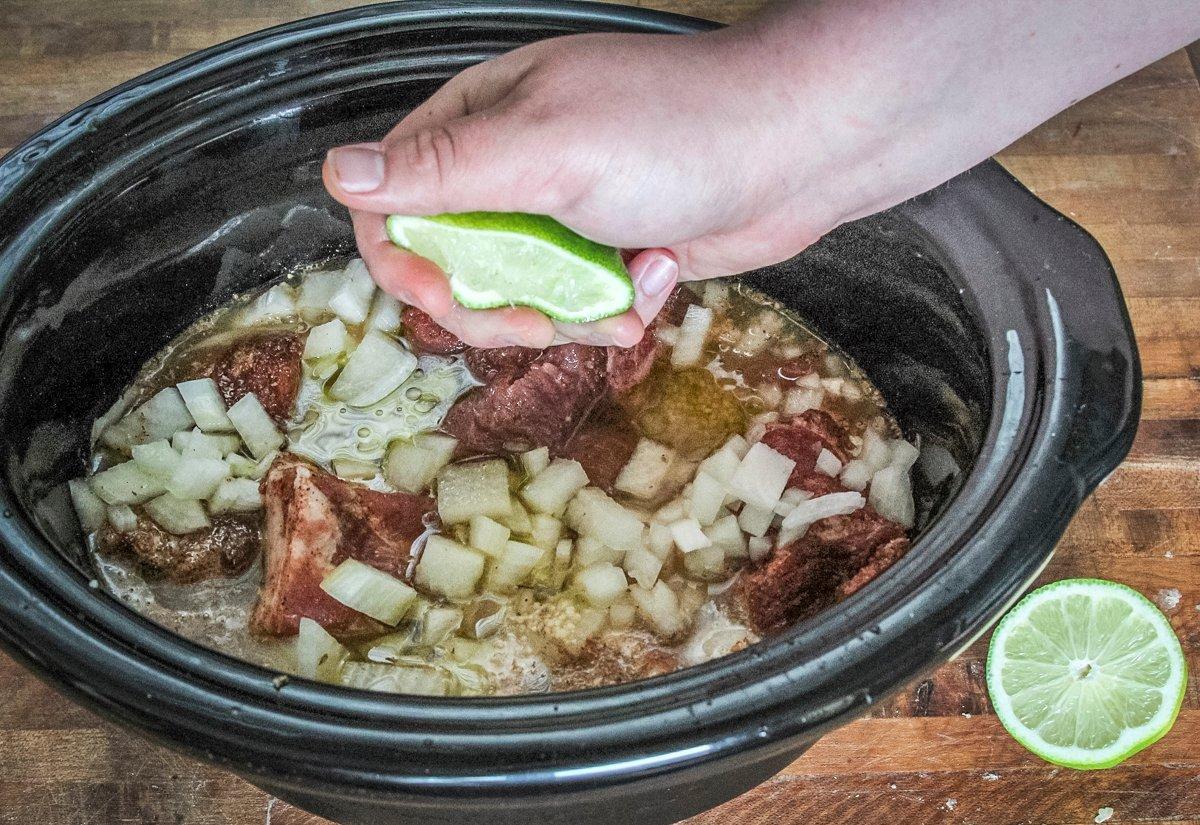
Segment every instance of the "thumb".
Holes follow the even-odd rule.
[[[334,148],[328,153],[323,170],[324,183],[332,196],[350,209],[376,213],[394,213],[420,215],[478,210],[548,212],[555,205],[544,160],[539,164],[535,138],[527,128],[509,118],[483,113],[424,126],[380,143],[364,143]]]

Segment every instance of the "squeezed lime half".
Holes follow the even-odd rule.
[[[617,249],[588,240],[548,216],[521,213],[467,212],[422,217],[393,215],[387,219],[387,231],[392,242],[434,262],[447,274],[455,301],[471,309],[485,309],[512,306],[530,306],[559,321],[584,323],[619,314],[633,306],[634,288]]]
[[[1099,579],[1071,579],[1049,584],[1027,595],[998,624],[990,644],[986,670],[988,690],[998,717],[1010,734],[1031,752],[1052,763],[1081,770],[1113,767],[1159,739],[1174,725],[1186,690],[1186,663],[1181,646],[1168,620],[1151,601],[1125,585]]]

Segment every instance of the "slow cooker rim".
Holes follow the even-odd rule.
[[[277,38],[306,33],[311,35],[317,22],[327,25],[342,25],[375,21],[377,26],[380,19],[380,7],[374,7],[368,10],[361,9],[313,18],[252,35],[189,57],[137,79],[99,98],[60,120],[25,144],[29,146],[40,137],[53,132],[82,110],[109,101],[119,93],[144,83],[148,78],[157,77],[165,80],[173,76],[179,69],[202,70],[206,62],[254,44],[265,47]],[[509,707],[522,706],[525,712],[538,705],[579,706],[579,715],[585,712],[582,708],[603,696],[616,697],[622,702],[636,703],[638,695],[642,695],[661,685],[689,685],[681,693],[691,694],[698,692],[696,682],[719,672],[739,669],[752,658],[765,659],[765,655],[757,656],[747,653],[658,679],[573,694],[555,694],[548,697],[523,697],[510,699],[470,700],[468,704],[483,707],[494,705]],[[399,706],[412,705],[431,709],[439,704],[448,709],[463,710],[463,700],[425,700],[390,697],[370,697],[368,702],[356,693],[350,698],[341,695],[351,691],[312,684],[302,684],[298,682],[275,695],[272,705],[302,713],[313,711],[329,712],[330,697],[344,710],[348,707],[374,705],[374,712],[365,716],[375,719],[386,718]],[[625,9],[570,3],[556,4],[524,3],[516,10],[523,13],[535,10],[548,20],[561,23],[581,19],[609,24],[640,25],[650,21],[663,29],[673,26],[694,27],[688,30],[700,30],[710,26],[688,18],[641,10]],[[40,595],[51,597],[42,606],[54,605],[58,616],[68,618],[72,609],[86,615],[90,606],[94,606],[94,600],[74,598],[88,594],[67,590],[57,592],[44,592]],[[25,553],[39,544],[47,545],[43,549],[54,552],[47,543],[39,541],[34,527],[31,533],[24,530],[25,525],[16,525],[14,519],[8,519],[0,528],[6,542],[5,550],[11,552],[11,548],[18,545]],[[213,657],[224,659],[228,657],[200,648],[161,630],[174,644],[176,656],[173,661],[174,665],[190,660],[197,663],[202,659]],[[396,13],[386,12],[383,16],[405,16],[402,12],[429,13],[430,19],[436,19],[440,8],[437,4],[427,3],[388,6],[384,9],[396,9]],[[766,643],[760,647],[779,649],[801,632],[821,626],[821,622],[814,620],[814,624],[807,623],[794,630],[785,638]],[[480,4],[466,7],[483,19],[489,14],[506,14],[506,8]],[[254,669],[249,675],[259,682],[274,674],[264,669],[239,663],[239,667]],[[122,638],[118,633],[113,640],[119,639],[130,650],[137,651],[139,646],[134,638]],[[1041,556],[1050,554],[1048,548],[1044,554],[1032,554],[1026,567],[1035,567]],[[62,596],[67,594],[73,597],[68,605],[57,605],[55,596]],[[929,595],[929,582],[909,595]],[[62,136],[60,149],[70,145],[72,138],[70,132]],[[237,682],[218,686],[241,694]],[[4,569],[3,576],[12,582],[16,570]],[[576,16],[563,17],[560,10],[564,8],[575,10]],[[847,708],[824,720],[829,723],[851,709]],[[920,549],[933,550],[923,540],[914,550]],[[54,664],[43,661],[39,663],[43,669]],[[681,707],[695,699],[674,703]],[[755,708],[748,708],[743,715],[748,717]],[[13,156],[20,156],[22,149],[14,150]],[[998,491],[1000,504],[1003,500],[1003,491]],[[187,673],[189,668],[181,667],[179,673]],[[0,173],[0,181],[6,180],[6,176]],[[578,715],[567,713],[565,719]],[[255,698],[262,702],[264,696],[260,695]],[[239,701],[245,701],[244,695],[239,695]],[[103,621],[104,626],[110,626],[108,621]],[[939,655],[944,655],[949,651],[943,650]],[[8,165],[8,159],[0,167]],[[742,688],[734,688],[734,693]]]

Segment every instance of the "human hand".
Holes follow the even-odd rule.
[[[766,88],[744,42],[727,31],[695,36],[581,35],[540,42],[463,71],[378,142],[331,150],[323,171],[329,192],[351,210],[358,246],[373,275],[385,290],[422,309],[466,342],[480,346],[519,345],[541,347],[565,340],[627,346],[637,342],[678,281],[732,274],[787,258],[832,226],[837,216],[800,207],[800,192],[779,191],[779,163],[792,155],[761,113],[771,110]],[[549,214],[595,241],[639,251],[628,263],[637,293],[632,311],[586,325],[557,324],[533,309],[468,310],[453,302],[446,278],[433,264],[391,244],[383,228],[386,213],[427,214],[474,210],[517,211]]]

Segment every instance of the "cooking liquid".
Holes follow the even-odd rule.
[[[781,403],[775,394],[815,384],[813,371],[827,389],[822,406],[849,421],[852,441],[870,425],[891,436],[899,432],[878,394],[852,361],[832,348],[784,308],[744,285],[709,282],[705,288],[723,291],[708,344],[700,363],[739,401],[750,428]],[[758,640],[740,621],[741,609],[733,595],[732,580],[693,587],[704,599],[690,633],[678,644],[665,645],[639,626],[604,630],[589,654],[573,659],[550,647],[539,633],[539,605],[522,590],[519,597],[483,596],[506,603],[506,617],[473,662],[489,674],[489,693],[506,694],[576,689],[616,683],[703,662]],[[368,409],[351,409],[324,392],[330,382],[305,373],[288,433],[289,448],[329,470],[337,457],[378,461],[391,439],[433,428],[454,400],[476,383],[458,357],[422,356],[418,373],[388,398]],[[236,578],[215,578],[191,584],[146,580],[130,560],[100,555],[90,546],[101,585],[132,609],[193,642],[228,655],[286,672],[295,670],[294,640],[257,638],[247,630],[262,574],[260,560]],[[189,374],[240,335],[272,328],[306,331],[304,322],[246,328],[241,320],[256,294],[239,298],[192,325],[144,367],[123,397],[127,410]],[[592,415],[633,428],[638,413],[606,400]],[[669,380],[673,369],[663,357],[641,390],[653,394],[654,383]],[[362,482],[384,492],[392,489],[380,473]],[[103,467],[117,459],[98,448],[92,466]],[[369,659],[370,641],[350,645],[363,657]],[[646,506],[618,493],[613,497],[630,506]]]

